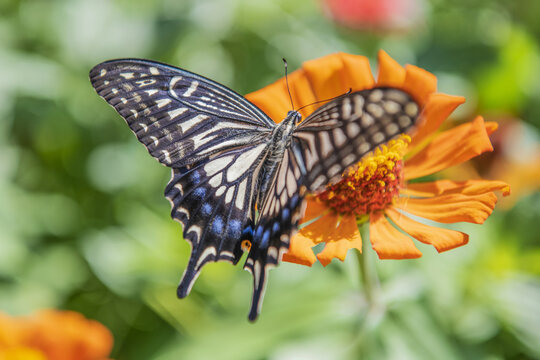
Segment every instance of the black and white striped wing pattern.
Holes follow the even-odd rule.
[[[344,170],[360,161],[362,157],[380,145],[399,135],[408,131],[417,123],[419,108],[417,104],[406,92],[393,88],[375,88],[345,95],[322,106],[300,123],[292,136],[301,143],[301,153],[306,173],[304,184],[309,192],[316,192],[322,190],[326,184],[339,180]]]
[[[203,77],[175,67],[145,60],[126,59],[107,61],[96,66],[90,72],[90,79],[95,89],[125,120],[137,137],[146,147],[151,155],[168,167],[182,167],[207,158],[211,155],[227,149],[251,143],[267,136],[276,124],[255,106],[241,96],[226,87]]]

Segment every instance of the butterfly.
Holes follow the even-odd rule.
[[[165,190],[165,197],[171,202],[171,217],[183,226],[183,238],[191,244],[191,255],[177,290],[179,299],[187,296],[205,264],[209,262],[226,261],[236,265],[245,251],[247,256],[244,266],[253,276],[253,291],[249,319],[254,321],[260,312],[269,269],[277,265],[286,251],[303,215],[306,194],[321,192],[327,184],[339,181],[343,172],[381,144],[411,129],[419,118],[419,106],[407,93],[396,88],[378,88],[348,93],[322,105],[303,121],[299,112],[292,109],[278,125],[260,109],[239,94],[207,78],[173,66],[142,59],[119,59],[100,63],[90,71],[90,80],[95,89],[125,120],[138,139],[155,159],[172,170],[172,176]]]

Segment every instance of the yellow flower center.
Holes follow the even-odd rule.
[[[408,135],[401,135],[398,139],[389,141],[387,145],[382,145],[373,152],[367,155],[354,167],[345,172],[342,180],[335,184],[327,186],[324,192],[316,196],[333,210],[342,215],[354,215],[360,217],[379,210],[383,210],[393,203],[398,196],[403,182],[402,170],[403,166],[402,158],[411,140]]]

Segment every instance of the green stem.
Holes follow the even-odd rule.
[[[381,323],[386,311],[385,306],[381,298],[380,283],[377,274],[373,257],[373,252],[369,238],[369,220],[358,224],[362,240],[362,253],[356,251],[359,268],[359,274],[367,306],[365,316],[361,318],[355,336],[354,346],[355,356],[366,357],[375,341],[375,328]]]
[[[385,305],[381,297],[381,290],[380,283],[375,266],[375,262],[373,257],[374,253],[371,247],[369,236],[369,222],[365,222],[359,225],[359,229],[362,239],[362,255],[357,251],[357,256],[359,264],[359,276],[362,283],[367,305],[367,312],[363,321],[362,327],[364,332],[374,328],[378,325],[385,315],[386,309]]]
[[[379,281],[373,260],[369,237],[369,222],[358,225],[362,240],[362,253],[357,252],[360,276],[363,286],[367,302],[370,309],[376,306],[380,290],[380,285]]]

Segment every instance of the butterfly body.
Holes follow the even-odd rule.
[[[298,111],[290,111],[281,123],[276,124],[257,107],[235,92],[202,76],[168,65],[146,60],[120,59],[101,63],[91,70],[90,79],[98,94],[114,107],[154,158],[172,170],[172,176],[165,190],[165,196],[171,202],[171,217],[182,224],[184,239],[191,244],[192,252],[177,291],[179,298],[187,296],[204,265],[209,262],[226,261],[237,264],[244,251],[248,252],[244,268],[253,274],[253,294],[249,319],[254,320],[259,314],[269,269],[277,265],[285,252],[302,216],[305,193],[321,191],[328,182],[339,180],[343,172],[380,144],[411,129],[418,119],[418,106],[408,94],[398,89],[384,88],[365,90],[347,94],[320,107],[302,121]]]
[[[292,136],[297,123],[301,120],[301,115],[296,111],[290,111],[285,119],[277,125],[269,138],[269,152],[262,169],[258,184],[260,184],[260,188],[257,200],[257,203],[261,204],[266,197],[269,186],[272,182],[271,180],[274,178],[279,165],[282,162],[285,151],[289,147],[292,140]]]

